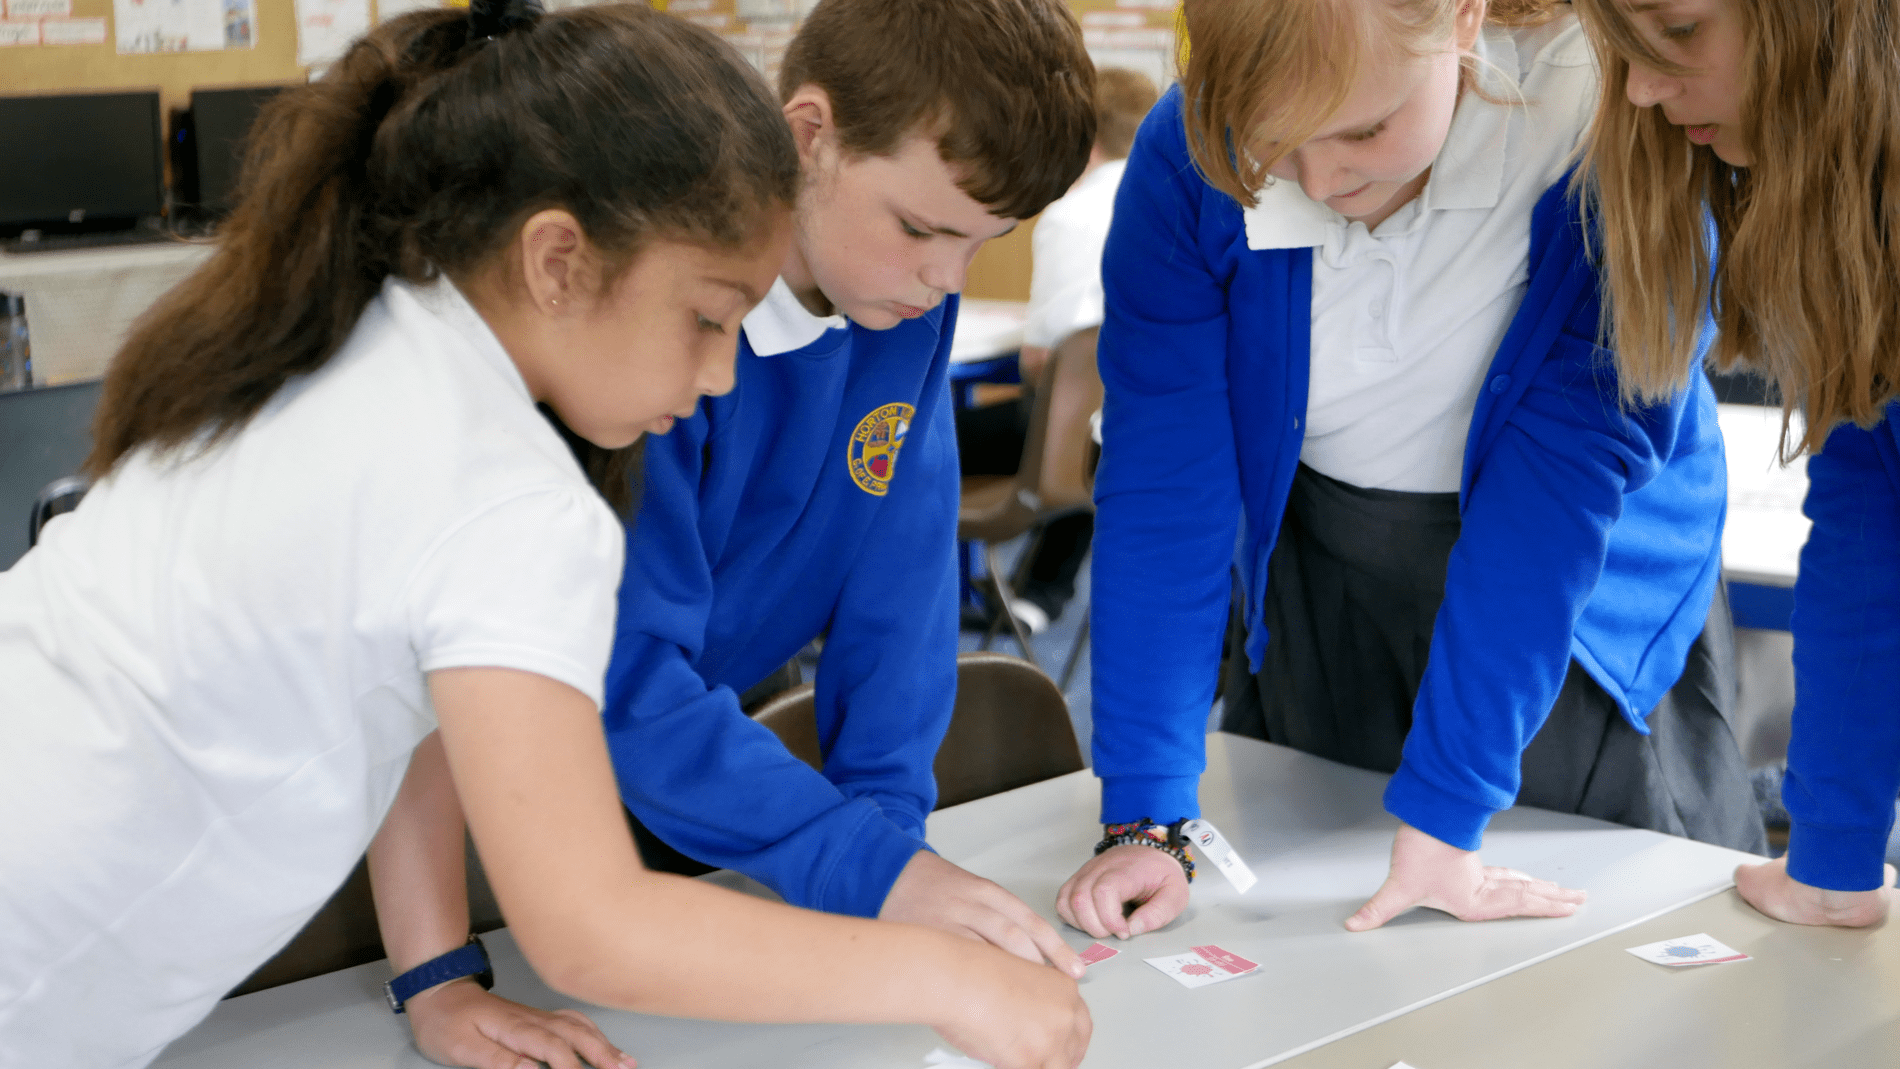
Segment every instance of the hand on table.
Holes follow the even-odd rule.
[[[1088,861],[1058,890],[1056,909],[1062,920],[1098,939],[1112,935],[1125,939],[1156,930],[1178,917],[1189,901],[1189,886],[1182,864],[1165,851],[1141,845],[1127,844],[1111,848]],[[1124,909],[1126,903],[1139,903],[1139,908],[1125,918]]]
[[[1782,858],[1763,863],[1741,865],[1735,870],[1734,878],[1738,892],[1753,908],[1771,918],[1795,924],[1852,927],[1866,927],[1880,922],[1887,916],[1897,873],[1893,865],[1884,865],[1884,882],[1882,888],[1855,892],[1833,891],[1801,883],[1786,873],[1786,859]]]
[[[1027,961],[1041,965],[1045,960],[1072,979],[1082,977],[1085,969],[1075,952],[1066,945],[1053,927],[1019,899],[991,881],[976,876],[926,850],[919,850],[898,876],[879,913],[879,919],[932,927],[992,944]]]
[[[945,1005],[946,1013],[936,1029],[948,1042],[967,1055],[1001,1069],[1075,1069],[1086,1052],[1092,1031],[1092,1019],[1074,980],[1053,969],[983,947],[970,960],[971,969],[964,970]]]
[[[469,978],[447,983],[420,993],[403,1005],[420,1051],[433,1062],[472,1069],[537,1069],[544,1062],[552,1069],[579,1069],[588,1064],[597,1069],[633,1069],[636,1060],[615,1048],[588,1017],[573,1008],[550,1012],[519,1004],[490,993]]]
[[[1572,915],[1587,898],[1587,892],[1569,889],[1508,869],[1483,866],[1476,852],[1458,849],[1410,826],[1402,825],[1395,837],[1388,877],[1371,900],[1344,923],[1348,931],[1361,932],[1380,927],[1397,915],[1417,906],[1435,908],[1467,922],[1520,916],[1559,917]]]

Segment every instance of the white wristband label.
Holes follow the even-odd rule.
[[[1244,893],[1257,882],[1257,877],[1214,825],[1204,820],[1196,819],[1185,822],[1180,833],[1187,839],[1195,853],[1218,869],[1238,893]]]

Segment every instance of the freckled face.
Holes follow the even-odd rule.
[[[1685,138],[1696,144],[1709,146],[1718,157],[1735,167],[1748,167],[1754,158],[1742,122],[1747,37],[1741,15],[1731,0],[1640,0],[1621,5],[1632,24],[1645,36],[1658,55],[1690,69],[1686,74],[1669,74],[1632,61],[1625,87],[1628,99],[1638,107],[1660,107],[1667,122],[1682,128]]]

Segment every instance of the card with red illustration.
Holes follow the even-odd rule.
[[[1196,988],[1251,974],[1260,968],[1259,964],[1212,944],[1192,947],[1189,953],[1146,959],[1147,963],[1173,978],[1187,988]]]

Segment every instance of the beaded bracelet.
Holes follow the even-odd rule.
[[[1188,851],[1185,839],[1179,834],[1185,819],[1164,827],[1145,817],[1138,821],[1105,825],[1105,837],[1094,847],[1096,856],[1113,847],[1124,845],[1141,845],[1158,849],[1172,856],[1182,865],[1189,883],[1194,879],[1195,863]]]

